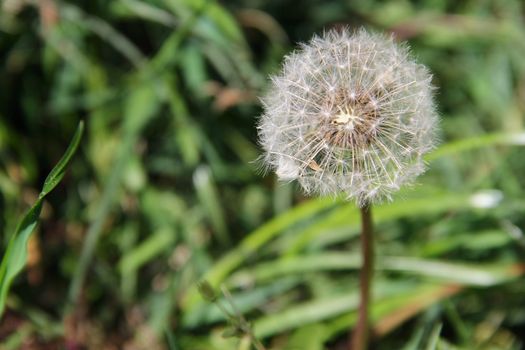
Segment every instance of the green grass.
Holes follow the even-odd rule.
[[[140,349],[215,350],[250,349],[250,339],[224,338],[221,333],[230,327],[224,314],[199,294],[196,283],[204,278],[214,287],[227,286],[234,304],[269,350],[335,350],[343,348],[356,317],[359,257],[359,216],[354,205],[335,198],[305,198],[294,184],[278,184],[273,174],[261,175],[257,168],[256,122],[262,108],[257,98],[265,89],[268,75],[277,71],[283,55],[325,28],[341,25],[391,32],[411,45],[413,55],[432,70],[441,120],[440,146],[427,156],[428,172],[396,196],[395,201],[374,208],[378,259],[372,313],[376,349],[521,349],[525,343],[524,264],[525,164],[523,155],[525,106],[525,8],[520,0],[495,1],[409,0],[381,1],[286,1],[137,0],[48,2],[3,1],[0,13],[0,235],[0,310],[5,306],[0,325],[0,349],[81,347],[89,349],[135,348]],[[82,119],[86,125],[83,139],[78,132],[63,161],[59,161]]]

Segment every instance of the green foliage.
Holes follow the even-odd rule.
[[[5,349],[62,347],[203,350],[250,349],[250,339],[221,336],[232,324],[216,304],[202,299],[196,282],[206,279],[213,291],[225,285],[232,298],[217,294],[217,303],[233,304],[269,350],[315,350],[344,348],[356,316],[359,258],[359,218],[357,208],[337,198],[305,198],[293,184],[278,184],[270,173],[263,177],[257,170],[256,122],[261,109],[257,98],[265,88],[267,75],[276,71],[284,55],[316,32],[342,24],[392,33],[410,44],[414,55],[432,71],[442,122],[441,145],[427,157],[429,171],[393,201],[374,209],[378,257],[372,313],[376,349],[519,349],[525,343],[524,268],[525,187],[524,138],[525,37],[523,4],[520,0],[498,1],[407,0],[391,1],[229,1],[122,0],[106,2],[6,0],[0,4],[0,241],[4,259],[0,268],[2,300],[6,308],[0,327],[0,341]],[[62,180],[67,157],[53,168],[79,121],[86,120],[83,150],[69,168],[70,176]],[[43,204],[43,197],[62,179],[60,187]],[[42,228],[29,237],[39,216]],[[18,219],[29,205],[33,207],[19,225]],[[36,189],[44,181],[43,195]]]

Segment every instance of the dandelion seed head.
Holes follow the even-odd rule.
[[[262,100],[264,112],[260,119],[258,127],[260,143],[264,150],[263,161],[268,168],[274,170],[281,180],[298,180],[305,192],[309,194],[330,195],[344,194],[349,200],[354,200],[360,205],[379,202],[390,199],[392,194],[424,171],[423,155],[435,146],[435,129],[438,118],[435,109],[430,75],[427,69],[410,58],[407,46],[396,43],[392,38],[362,30],[352,33],[347,30],[328,32],[321,36],[316,36],[307,44],[302,44],[298,50],[285,57],[281,72],[271,78],[271,86]]]

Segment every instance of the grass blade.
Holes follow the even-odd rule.
[[[0,318],[3,313],[9,289],[14,279],[22,270],[26,264],[27,250],[27,243],[33,231],[37,224],[45,196],[51,192],[56,187],[63,177],[68,164],[78,148],[82,136],[84,125],[81,120],[71,142],[65,153],[55,167],[50,172],[45,181],[42,189],[36,202],[28,211],[22,219],[10,240],[1,261],[0,270]]]

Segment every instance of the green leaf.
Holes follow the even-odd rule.
[[[516,146],[523,146],[525,143],[525,132],[521,131],[519,131],[512,133],[492,133],[469,138],[462,139],[445,144],[434,151],[425,156],[425,160],[430,162],[442,157],[484,147],[488,147],[497,145]]]
[[[301,326],[331,318],[340,315],[345,314],[358,308],[359,301],[359,297],[356,291],[352,291],[347,293],[339,295],[332,295],[323,298],[305,302],[297,305],[290,305],[280,312],[263,316],[255,322],[254,327],[256,336],[263,338],[280,333],[287,330],[297,328]]]
[[[316,323],[302,327],[294,332],[284,349],[287,350],[324,350],[324,341],[325,337],[324,335],[326,331],[326,326],[321,323]]]
[[[303,326],[328,320],[338,316],[344,315],[345,319],[349,314],[354,323],[356,312],[359,304],[358,290],[354,289],[343,293],[339,292],[319,297],[293,305],[293,303],[276,312],[262,316],[254,321],[254,330],[256,337],[263,338],[275,335],[291,329],[297,329]],[[373,291],[374,306],[379,301],[383,302],[395,296],[410,293],[414,290],[414,285],[410,283],[397,283],[393,280],[385,281],[376,281]],[[323,331],[323,335],[328,335]]]
[[[442,324],[437,324],[433,329],[428,341],[427,344],[426,350],[434,350],[438,349],[438,344],[442,327]]]
[[[359,218],[359,212],[353,203],[343,203],[327,214],[324,218],[313,223],[301,232],[290,239],[283,248],[283,254],[289,257],[297,254],[303,250],[309,245],[324,246],[335,243],[345,241],[354,236],[358,236]],[[421,187],[416,196],[412,198],[408,198],[401,199],[396,202],[377,206],[374,213],[374,221],[376,224],[406,216],[427,215],[438,213],[449,210],[469,208],[469,195],[460,193],[434,192],[429,189],[428,193]]]
[[[163,228],[150,236],[138,245],[125,254],[123,256],[119,262],[118,265],[119,270],[124,274],[138,269],[146,263],[167,250],[172,248],[172,245],[176,237],[176,233],[170,228]]]
[[[397,271],[420,276],[435,280],[460,283],[461,285],[480,286],[491,286],[511,280],[520,274],[508,264],[478,264],[474,265],[461,262],[442,261],[425,259],[414,257],[378,256],[378,260],[375,269],[385,271]],[[299,275],[305,273],[324,271],[334,271],[358,269],[362,266],[360,255],[346,252],[325,252],[314,254],[310,254],[260,263],[254,268],[245,269],[234,274],[231,278],[235,285],[248,278],[259,283],[273,280],[284,275]]]
[[[27,243],[33,231],[37,224],[45,196],[53,190],[63,178],[67,166],[77,149],[81,139],[84,127],[82,120],[79,124],[71,142],[65,153],[55,167],[50,172],[45,181],[42,189],[36,202],[28,211],[22,219],[17,228],[12,236],[4,253],[0,267],[0,318],[3,313],[9,288],[15,278],[25,266],[27,254]]]
[[[67,166],[77,149],[81,140],[84,127],[83,121],[81,121],[78,126],[76,131],[65,153],[56,165],[51,171],[47,177],[44,183],[42,191],[39,197],[45,196],[54,189],[57,185],[62,179],[65,173],[65,170]]]
[[[197,195],[202,205],[202,206],[210,220],[215,233],[221,244],[225,245],[230,243],[230,239],[226,222],[223,206],[220,201],[218,190],[210,170],[208,166],[202,165],[195,170],[193,177],[193,181]]]

